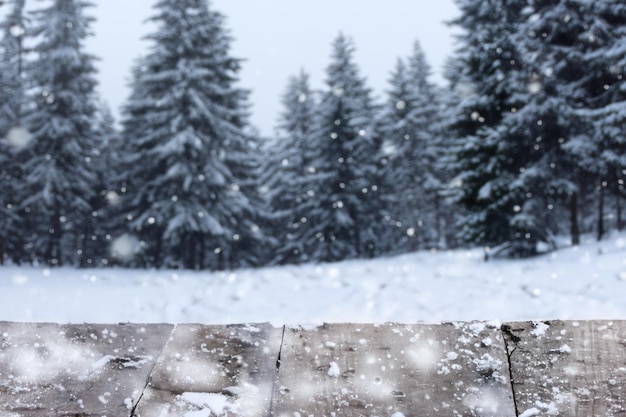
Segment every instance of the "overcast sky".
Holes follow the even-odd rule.
[[[252,122],[265,135],[272,135],[280,109],[280,100],[289,76],[298,73],[301,68],[311,73],[312,88],[322,88],[331,50],[331,43],[340,31],[353,38],[356,48],[356,60],[377,96],[382,96],[397,58],[407,56],[411,53],[414,40],[420,40],[433,70],[433,82],[443,83],[440,73],[443,62],[453,51],[452,31],[444,22],[454,18],[458,12],[452,0],[254,0],[212,0],[212,7],[227,16],[227,26],[233,37],[232,56],[246,59],[243,65],[240,86],[251,90]],[[95,35],[87,44],[88,51],[99,57],[100,91],[117,116],[121,106],[128,95],[128,82],[133,61],[146,52],[146,42],[140,39],[155,29],[144,22],[152,13],[153,0],[92,0],[96,7],[89,12],[97,18],[94,28]]]

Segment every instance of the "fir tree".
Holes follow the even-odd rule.
[[[22,42],[25,31],[25,20],[23,15],[24,0],[13,0],[8,4],[11,8],[10,12],[0,24],[0,32],[2,37],[0,41],[0,104],[0,264],[4,263],[6,257],[10,256],[15,262],[19,262],[22,257],[21,252],[22,241],[21,237],[23,233],[16,197],[20,170],[15,155],[17,149],[25,144],[22,140],[28,140],[28,134],[21,126],[21,118],[25,101],[24,96],[25,89],[22,80],[23,52]]]
[[[89,26],[94,20],[83,13],[92,4],[79,0],[54,0],[50,6],[35,12],[36,22],[33,27],[33,36],[40,40],[34,48],[36,59],[27,67],[32,93],[31,99],[33,107],[24,120],[34,139],[22,150],[24,177],[22,193],[27,226],[32,232],[28,244],[35,258],[51,265],[61,265],[68,262],[76,262],[80,258],[85,241],[91,237],[84,234],[85,219],[92,215],[90,202],[94,192],[94,165],[99,162],[93,158],[92,150],[98,147],[96,133],[93,126],[93,119],[96,109],[94,57],[84,51],[84,40],[90,34]]]
[[[489,246],[511,245],[517,232],[512,222],[516,207],[520,205],[523,197],[510,194],[509,187],[519,172],[516,150],[508,148],[508,138],[492,133],[500,125],[505,115],[517,111],[517,105],[514,101],[515,85],[513,78],[522,65],[519,51],[516,42],[525,1],[502,2],[493,0],[457,0],[462,16],[452,23],[465,30],[460,39],[457,68],[461,70],[455,81],[459,102],[449,122],[450,133],[455,137],[456,145],[450,149],[453,154],[452,170],[457,174],[451,184],[452,199],[467,211],[462,222],[461,238],[467,242]]]
[[[94,129],[98,140],[91,152],[93,160],[99,162],[93,166],[95,175],[94,192],[89,202],[91,211],[91,215],[86,220],[83,233],[87,238],[82,251],[81,266],[109,265],[109,248],[111,237],[111,232],[115,231],[116,221],[112,217],[116,212],[110,208],[117,203],[119,198],[115,190],[115,177],[114,173],[120,157],[119,153],[121,149],[121,136],[115,126],[116,122],[108,105],[101,100],[97,105],[97,109],[94,119]]]
[[[308,219],[308,213],[314,210],[317,203],[314,197],[310,195],[311,185],[311,163],[315,155],[314,125],[315,121],[316,101],[309,85],[309,75],[302,70],[299,75],[290,78],[282,100],[284,110],[280,117],[278,128],[278,138],[269,150],[271,156],[267,165],[265,185],[270,205],[274,214],[275,232],[280,243],[273,262],[288,263],[296,263],[308,260],[308,255],[304,250],[307,241],[316,237],[307,235],[311,228]]]
[[[384,137],[381,149],[382,153],[381,168],[384,173],[384,186],[387,190],[386,197],[390,212],[384,217],[385,231],[385,240],[388,244],[386,252],[401,252],[417,249],[417,243],[414,221],[418,215],[418,210],[415,204],[416,198],[412,188],[407,190],[407,185],[420,186],[419,182],[413,182],[413,160],[407,165],[408,157],[404,158],[403,150],[407,147],[405,143],[410,142],[411,136],[414,132],[408,121],[408,114],[411,104],[408,100],[411,89],[406,63],[403,59],[398,59],[390,80],[390,88],[387,93],[388,99],[383,111],[381,127]]]
[[[537,242],[545,241],[553,245],[551,236],[563,233],[562,227],[569,223],[572,244],[578,244],[580,231],[578,210],[580,190],[585,188],[584,178],[578,174],[574,157],[565,151],[569,143],[578,139],[588,137],[589,127],[574,111],[580,104],[582,92],[578,85],[588,69],[583,65],[584,41],[580,36],[585,30],[587,17],[581,7],[581,2],[565,0],[561,1],[532,1],[525,11],[526,21],[520,31],[520,47],[524,55],[529,58],[515,80],[517,91],[516,95],[517,111],[506,116],[499,130],[498,136],[507,135],[509,149],[514,149],[519,172],[509,190],[518,196],[512,223],[516,230],[515,241],[517,246],[532,254]]]
[[[372,256],[378,251],[376,227],[380,222],[379,178],[377,171],[379,152],[379,140],[375,118],[375,108],[372,102],[370,90],[366,86],[353,59],[354,47],[349,39],[341,35],[333,43],[332,61],[327,70],[326,88],[319,106],[315,136],[316,154],[310,165],[312,187],[307,191],[317,201],[317,207],[307,216],[312,225],[308,232],[315,240],[307,242],[305,250],[315,259],[321,261],[335,261],[348,258]]]
[[[427,80],[431,72],[420,45],[417,41],[414,46],[414,52],[406,65],[403,60],[399,60],[391,79],[391,87],[388,93],[389,97],[384,118],[384,127],[385,141],[382,149],[387,161],[385,168],[386,186],[394,190],[385,194],[391,196],[389,206],[392,228],[397,230],[393,239],[398,250],[416,250],[421,244],[436,248],[442,239],[441,223],[442,219],[439,192],[442,187],[439,171],[440,147],[438,131],[439,110],[434,86]]]
[[[218,269],[251,264],[257,262],[251,250],[262,236],[255,220],[258,199],[254,195],[255,139],[247,130],[247,92],[235,86],[241,61],[230,56],[230,38],[224,28],[224,15],[209,9],[206,0],[160,0],[155,5],[155,14],[151,19],[159,28],[149,38],[152,42],[151,50],[134,71],[133,90],[124,111],[124,158],[126,193],[122,196],[121,209],[128,220],[128,230],[139,237],[144,247],[141,262],[145,265]]]
[[[0,121],[0,137],[5,138],[11,129],[20,126],[25,99],[24,95],[25,87],[22,80],[22,75],[24,60],[23,40],[26,29],[26,22],[24,16],[24,6],[25,0],[10,0],[11,11],[0,24],[1,37],[0,44],[0,53],[2,57],[0,77]]]
[[[579,135],[568,142],[565,147],[587,177],[591,178],[595,191],[590,193],[590,202],[597,202],[596,230],[598,239],[601,239],[607,227],[604,225],[606,194],[613,195],[616,222],[615,226],[619,229],[623,228],[622,206],[624,174],[623,170],[626,165],[626,143],[623,132],[623,127],[626,122],[626,86],[624,70],[626,66],[626,5],[619,1],[611,0],[605,0],[587,3],[577,2],[575,9],[567,14],[568,25],[571,21],[582,21],[574,35],[580,56],[576,63],[577,69],[575,78],[566,80],[571,99],[576,103],[576,115],[591,124],[588,135]]]

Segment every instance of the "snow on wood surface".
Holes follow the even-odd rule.
[[[588,321],[574,322],[550,321],[537,322],[510,323],[503,328],[510,356],[513,384],[519,413],[526,416],[572,416],[617,417],[626,415],[626,321]]]
[[[172,330],[172,325],[104,325],[98,324],[72,325],[0,323],[0,417],[52,416],[69,415],[128,416],[144,389],[150,373]]]
[[[174,416],[195,417],[226,416],[261,417],[270,415],[272,389],[283,330],[266,324],[222,326],[186,325],[177,325],[151,376],[150,383],[134,413],[139,416]]]
[[[68,325],[0,322],[0,417],[79,416],[284,417],[345,416],[408,417],[419,416],[591,416],[618,417],[626,414],[626,321],[601,321],[571,322],[553,321],[509,323],[481,322],[440,324],[330,324],[314,327],[273,327],[268,324],[215,326],[195,324],[167,325],[150,324]]]
[[[459,324],[441,325],[404,325],[396,324],[374,325],[327,325],[311,330],[299,328],[286,328],[279,375],[274,394],[274,416],[407,416],[476,415],[498,417],[516,416],[509,379],[506,350],[498,325],[481,323]]]

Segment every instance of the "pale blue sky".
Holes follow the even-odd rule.
[[[411,54],[414,39],[421,42],[433,70],[433,81],[443,83],[440,75],[442,64],[453,51],[452,31],[444,22],[456,16],[458,12],[452,0],[305,0],[212,0],[212,6],[228,16],[227,25],[234,39],[232,54],[245,60],[241,74],[241,86],[252,90],[252,123],[266,135],[271,135],[281,108],[280,100],[289,76],[303,68],[311,74],[312,88],[322,88],[331,48],[331,43],[340,31],[353,38],[357,49],[356,58],[362,72],[377,96],[382,96],[397,58]],[[95,35],[88,44],[89,51],[100,57],[100,91],[117,116],[120,106],[128,95],[127,85],[133,60],[145,52],[146,42],[139,39],[154,29],[143,22],[152,12],[151,7],[154,1],[142,0],[92,0],[97,6],[90,11],[98,20],[94,28]]]

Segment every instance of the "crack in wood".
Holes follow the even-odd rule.
[[[502,324],[501,326],[501,330],[503,334],[510,337],[511,341],[513,341],[517,348],[518,343],[521,341],[521,338],[514,333],[516,332],[520,332],[524,330],[523,328],[512,328],[510,325],[506,324]],[[506,343],[506,339],[505,337],[505,341]]]
[[[286,325],[283,325],[282,328],[281,339],[280,344],[278,349],[278,353],[275,368],[275,376],[273,382],[272,380],[272,385],[269,406],[269,411],[268,416],[273,416],[274,396],[277,388],[276,386],[278,381],[281,363],[281,357],[284,341],[285,339]]]
[[[508,324],[502,324],[500,328],[504,340],[507,358],[509,374],[509,382],[511,389],[512,398],[516,416],[520,416],[514,383],[512,357],[514,353],[518,350],[518,344],[522,339],[513,333],[513,332],[520,329],[512,329]],[[509,343],[509,339],[514,345],[513,349],[511,349]]]
[[[161,357],[166,349],[172,338],[177,327],[176,323],[172,328],[172,329],[168,338],[162,347],[159,353],[156,357],[153,364],[152,368],[149,373],[145,384],[140,394],[129,415],[131,417],[141,417],[135,413],[146,391],[150,385],[151,379],[158,362]]]
[[[128,334],[109,328],[118,334],[119,350],[96,348],[94,342],[81,336],[91,332],[72,332],[69,345],[77,358],[90,354],[83,364],[96,364],[82,370],[85,379],[78,388],[43,381],[15,385],[16,378],[7,379],[17,352],[27,342],[32,344],[28,325],[14,325],[6,330],[23,338],[0,347],[0,374],[0,408],[17,414],[32,415],[54,411],[57,416],[98,416],[115,407],[118,416],[135,417],[153,415],[159,404],[171,404],[176,396],[190,390],[185,384],[162,390],[158,385],[165,374],[160,369],[169,361],[176,360],[168,350],[194,352],[196,360],[246,375],[244,381],[262,387],[257,400],[263,402],[263,416],[280,415],[297,407],[306,408],[310,397],[303,389],[318,389],[320,382],[333,389],[319,391],[319,402],[337,403],[356,411],[372,408],[373,402],[358,396],[358,389],[370,394],[379,387],[385,401],[399,410],[416,404],[414,397],[435,384],[426,373],[426,384],[400,383],[403,378],[420,377],[435,358],[428,357],[443,352],[443,360],[434,361],[440,368],[428,370],[435,379],[448,381],[440,396],[419,401],[428,406],[440,401],[466,400],[464,406],[482,398],[474,387],[462,398],[448,391],[452,383],[464,380],[466,372],[478,373],[480,383],[492,388],[494,368],[490,366],[474,369],[477,360],[486,361],[490,356],[476,357],[476,352],[490,351],[502,366],[498,397],[506,407],[506,416],[514,416],[557,410],[564,415],[605,415],[626,416],[623,392],[626,337],[625,322],[571,322],[554,320],[541,322],[511,322],[498,325],[457,324],[456,332],[437,326],[327,324],[314,330],[287,326],[243,327],[229,326],[225,332],[222,326],[184,325],[149,326],[129,330]],[[205,392],[233,404],[246,396],[242,403],[249,404],[251,391],[229,389],[234,378],[226,378],[224,384],[202,386]],[[114,385],[124,390],[124,404],[113,401],[104,408],[98,401],[98,389]],[[57,327],[50,325],[37,334],[36,343],[52,349]],[[198,347],[213,333],[217,336],[216,348],[198,353]],[[457,340],[470,350],[443,348],[454,345]],[[387,372],[389,385],[381,384],[379,372]],[[400,370],[400,377],[392,377],[390,364]],[[83,412],[74,403],[86,399]],[[132,373],[135,363],[143,365],[143,370]],[[238,361],[251,363],[249,367],[240,368]],[[428,334],[435,348],[426,344]],[[408,360],[404,369],[398,359]],[[504,361],[508,361],[508,384]],[[107,377],[112,384],[103,385]],[[27,393],[37,391],[36,398]],[[133,347],[127,353],[122,347]],[[335,387],[346,387],[345,393]],[[245,351],[239,359],[237,351]],[[93,331],[105,331],[104,326]],[[75,345],[72,340],[84,340]],[[39,356],[42,347],[34,351]],[[47,405],[44,411],[41,402]]]
[[[278,377],[279,370],[281,363],[281,355],[284,341],[285,337],[286,326],[284,324],[282,327],[282,331],[281,340],[278,353],[276,364],[276,373]]]

